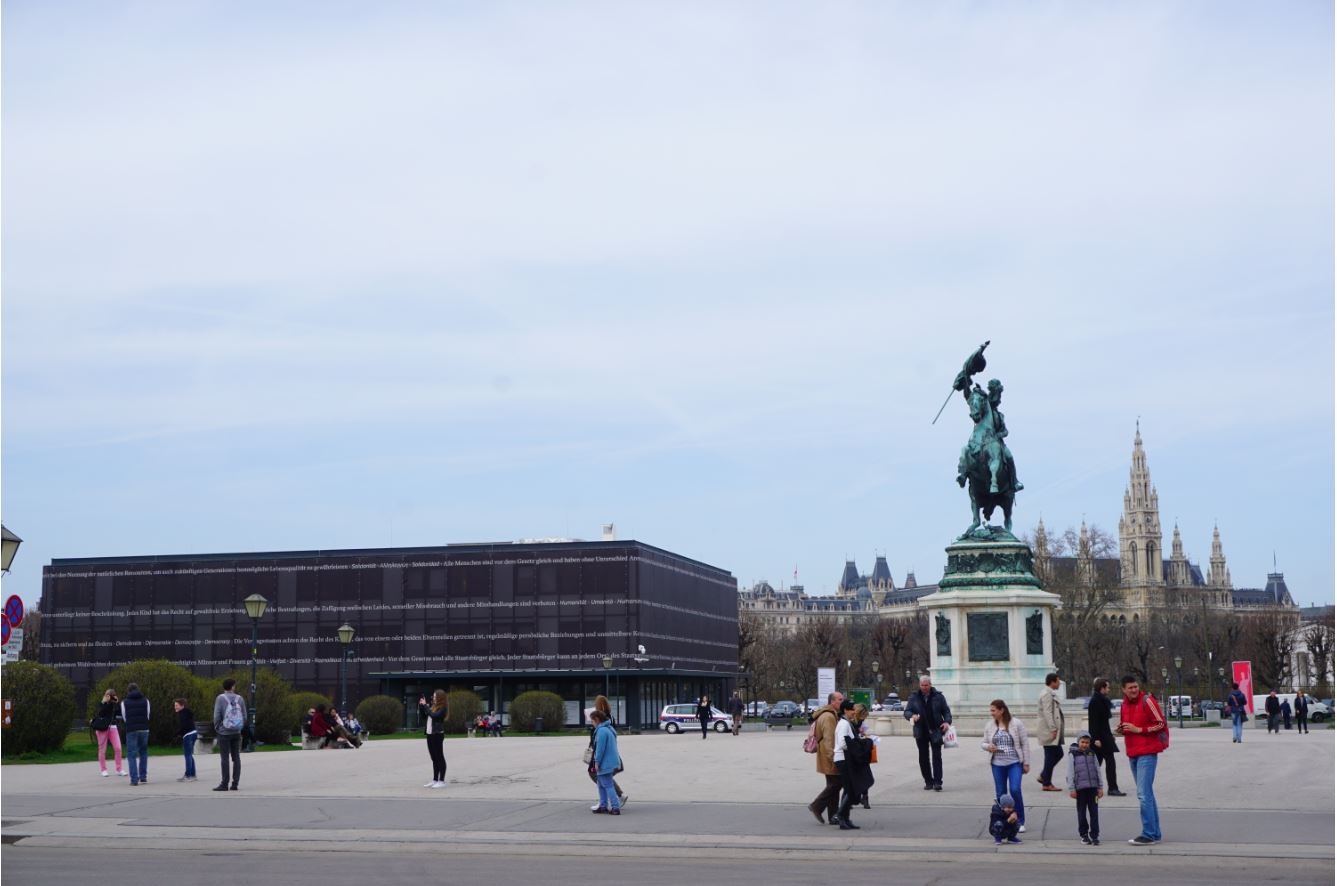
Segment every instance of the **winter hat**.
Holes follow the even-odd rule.
[[[1083,738],[1090,739],[1093,737],[1089,731],[1082,731],[1077,734],[1076,739],[1078,742]]]
[[[1007,809],[1015,808],[1015,802],[1013,798],[1010,794],[1004,794],[999,799],[999,804],[1000,808]]]

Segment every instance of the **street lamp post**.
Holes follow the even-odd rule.
[[[882,676],[880,672],[880,663],[875,659],[871,664],[871,668],[873,672],[874,678],[876,697],[874,700],[875,703],[880,704],[882,699],[880,687]]]
[[[1182,685],[1182,668],[1183,660],[1181,656],[1175,656],[1174,661],[1177,676],[1178,696],[1177,706],[1178,710],[1179,728],[1183,729],[1184,711]]]
[[[266,598],[257,593],[248,597],[243,601],[245,610],[252,622],[250,695],[248,712],[250,741],[249,745],[245,748],[248,752],[254,750],[255,742],[256,707],[256,681],[258,646],[258,621],[264,614],[267,608],[268,602]]]
[[[22,541],[19,537],[0,524],[0,571],[9,572],[15,555]]]
[[[908,700],[913,691],[913,687],[911,683],[911,670],[907,668],[905,671],[905,699]]]
[[[609,655],[605,655],[602,660],[602,664],[605,671],[605,697],[607,697],[609,693],[609,672],[613,665],[613,658]]]
[[[340,712],[341,716],[347,717],[346,667],[351,650],[351,643],[356,630],[346,623],[337,629],[337,636],[342,646],[340,674],[341,690],[341,699]]]
[[[1161,671],[1163,690],[1163,700],[1168,702],[1168,668],[1162,666]]]

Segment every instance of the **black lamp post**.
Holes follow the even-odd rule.
[[[1220,667],[1216,670],[1218,671],[1218,676],[1223,688],[1223,692],[1225,692],[1227,686],[1227,682],[1225,676],[1225,672],[1224,667]]]
[[[880,663],[875,659],[871,664],[871,668],[873,672],[874,677],[876,697],[873,702],[880,704],[882,700],[880,685],[882,680],[882,676],[880,672]]]
[[[1174,661],[1177,676],[1178,692],[1178,700],[1177,705],[1178,711],[1179,727],[1183,729],[1184,709],[1182,694],[1182,666],[1183,660],[1181,656],[1175,656]]]
[[[605,697],[607,697],[609,693],[609,672],[613,665],[613,658],[609,655],[605,655],[602,660],[602,664],[605,671]]]
[[[911,682],[911,670],[907,668],[905,671],[905,699],[908,701],[912,693],[913,689]]]
[[[248,752],[254,750],[255,740],[256,708],[256,677],[258,646],[258,621],[264,614],[267,608],[268,602],[266,598],[257,593],[245,598],[244,605],[248,617],[252,620],[250,697],[248,716],[249,722],[250,744],[245,748]]]
[[[9,572],[12,562],[21,543],[21,539],[2,525],[0,525],[0,571]]]
[[[352,651],[351,643],[356,630],[346,623],[337,629],[337,635],[342,648],[340,675],[341,687],[341,699],[340,712],[341,716],[347,717],[346,667],[348,659]]]

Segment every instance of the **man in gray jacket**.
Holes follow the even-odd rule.
[[[221,765],[221,782],[213,791],[237,791],[241,768],[240,749],[242,734],[246,721],[247,713],[245,701],[233,691],[236,681],[230,678],[223,682],[223,692],[216,698],[213,714],[213,722],[218,741]],[[229,768],[230,762],[232,766],[231,779]]]
[[[1056,791],[1061,790],[1052,783],[1053,770],[1064,755],[1064,717],[1058,692],[1060,681],[1057,674],[1051,673],[1045,676],[1045,688],[1039,697],[1038,710],[1039,729],[1037,734],[1044,751],[1044,764],[1038,779],[1045,791]]]

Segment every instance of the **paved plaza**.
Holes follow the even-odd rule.
[[[1024,788],[1029,827],[1024,846],[998,848],[983,836],[992,789],[986,757],[972,742],[945,752],[945,791],[924,793],[911,738],[883,739],[870,811],[855,809],[856,833],[818,825],[804,808],[822,785],[798,730],[766,734],[670,736],[656,733],[621,738],[627,770],[620,778],[631,799],[620,819],[589,814],[596,791],[582,770],[582,737],[448,740],[449,786],[439,791],[422,788],[431,772],[422,740],[371,742],[358,751],[316,751],[246,755],[240,792],[216,794],[217,757],[199,758],[200,781],[179,784],[180,757],[152,757],[148,783],[132,789],[125,778],[99,778],[95,764],[3,767],[3,834],[6,847],[105,849],[344,851],[400,853],[473,852],[558,856],[590,852],[644,858],[772,859],[838,850],[859,858],[909,861],[978,854],[995,861],[1060,864],[1103,856],[1156,868],[1154,858],[1190,871],[1194,861],[1251,866],[1275,859],[1301,881],[1332,881],[1334,822],[1334,733],[1249,735],[1243,745],[1232,745],[1225,730],[1178,730],[1160,768],[1157,786],[1165,843],[1144,849],[1123,842],[1139,832],[1136,797],[1106,798],[1101,804],[1103,846],[1094,849],[1077,843],[1073,802],[1063,793],[1042,793],[1031,775]],[[1121,786],[1132,792],[1132,777],[1120,758]]]

